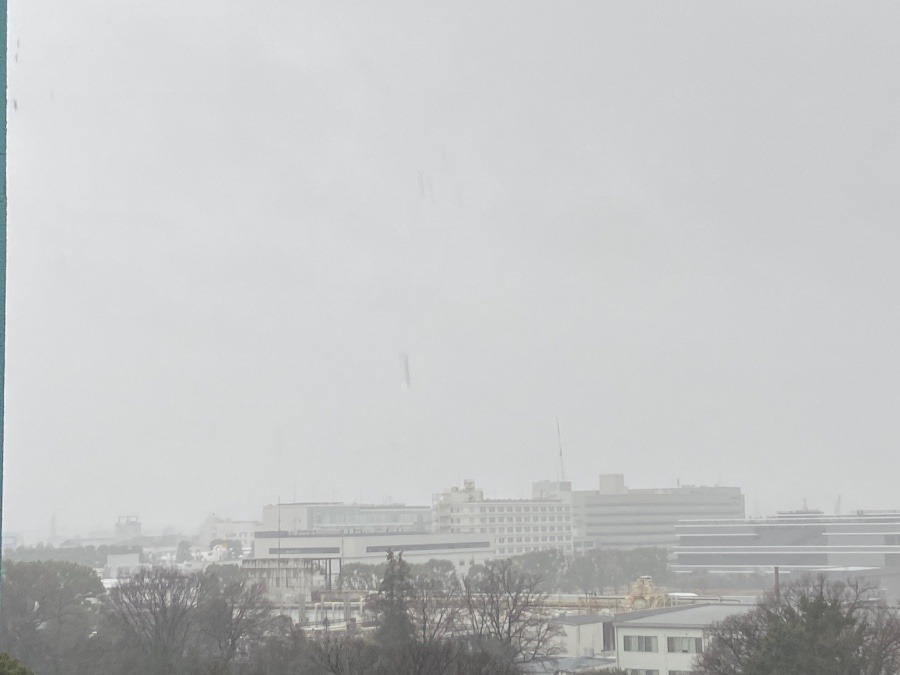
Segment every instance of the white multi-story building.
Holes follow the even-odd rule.
[[[239,541],[245,552],[249,553],[252,548],[255,532],[262,527],[261,521],[243,520],[233,520],[210,515],[201,526],[199,534],[199,543],[202,549],[207,550],[213,541],[219,540],[232,541]]]
[[[706,645],[708,627],[735,614],[744,613],[754,609],[754,605],[717,605],[696,605],[646,610],[617,615],[613,623],[615,631],[618,667],[630,675],[690,675],[694,672],[696,659]]]
[[[474,481],[466,480],[462,488],[454,487],[433,497],[433,519],[435,532],[489,535],[492,539],[495,556],[507,556],[548,549],[559,549],[565,552],[573,551],[572,516],[572,503],[553,495],[528,499],[486,499],[482,490],[477,488]]]

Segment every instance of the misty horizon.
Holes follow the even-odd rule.
[[[209,0],[126,8],[114,0],[74,3],[47,1],[12,4],[9,25],[9,224],[4,525],[7,534],[47,532],[54,516],[60,532],[86,533],[138,513],[146,529],[194,531],[208,514],[258,519],[263,505],[284,499],[430,504],[431,495],[473,477],[491,498],[526,496],[533,481],[556,477],[559,417],[567,477],[579,489],[593,488],[600,473],[622,473],[632,488],[715,484],[741,487],[749,516],[809,506],[823,511],[900,508],[895,482],[900,433],[900,302],[898,206],[900,7],[814,3],[647,5],[628,3],[531,3],[254,4],[225,11]]]

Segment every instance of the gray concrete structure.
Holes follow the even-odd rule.
[[[572,504],[572,520],[576,552],[596,548],[632,548],[648,546],[674,547],[677,542],[676,525],[680,520],[710,518],[742,518],[746,515],[744,497],[739,487],[680,486],[672,488],[632,489],[627,487],[622,474],[606,474],[600,476],[598,490],[571,490],[571,483],[543,481],[533,484],[533,493],[547,498],[556,497]]]
[[[675,549],[675,570],[684,572],[696,570],[735,573],[770,571],[777,566],[783,570],[860,571],[887,568],[900,568],[900,511],[862,511],[849,515],[827,515],[820,512],[809,511],[782,513],[766,519],[702,520],[680,523],[676,529],[679,541]]]
[[[281,530],[293,533],[356,533],[379,532],[429,532],[432,528],[432,509],[428,506],[412,506],[400,504],[350,504],[338,502],[299,502],[266,505],[263,510],[263,523],[260,529],[264,531],[274,531]]]

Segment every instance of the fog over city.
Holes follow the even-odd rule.
[[[884,3],[298,2],[30,0],[11,4],[9,26],[9,218],[4,533],[41,538],[51,526],[70,536],[110,527],[121,514],[139,514],[146,531],[194,531],[208,514],[256,520],[276,500],[430,504],[432,495],[471,478],[492,498],[530,496],[532,481],[559,478],[558,441],[562,442],[566,476],[578,490],[595,488],[600,473],[622,473],[631,487],[739,486],[750,517],[787,509],[896,509],[900,437],[900,161],[900,5]]]

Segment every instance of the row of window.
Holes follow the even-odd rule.
[[[492,523],[523,523],[536,523],[557,522],[557,518],[555,516],[543,517],[516,517],[514,521],[512,517],[506,518],[482,517],[476,520],[475,518],[442,518],[440,522],[443,523],[448,522],[452,524],[458,524],[464,522],[468,524],[479,523],[483,524]],[[558,522],[570,524],[571,518],[560,516]]]
[[[516,533],[527,532],[570,532],[571,528],[567,526],[542,526],[540,527],[536,526],[532,527],[526,526],[525,527],[507,528],[475,528],[475,531],[479,531],[483,532],[488,531],[494,533],[502,533],[505,531],[512,534],[514,530]]]
[[[567,513],[571,510],[569,506],[527,506],[523,507],[519,506],[514,507],[510,506],[504,507],[482,507],[469,507],[465,508],[459,507],[451,507],[451,513],[495,513],[546,512],[552,512]]]
[[[691,637],[667,637],[667,651],[670,653],[684,653],[697,654],[702,651],[702,639]],[[658,638],[655,636],[624,636],[624,651],[631,652],[658,652]]]
[[[557,516],[516,516],[514,521],[513,516],[503,517],[486,517],[480,517],[480,523],[488,522],[493,523],[497,522],[501,523],[506,522],[510,523],[514,522],[518,523],[523,522],[552,522],[557,520]],[[560,522],[571,522],[571,518],[568,516],[559,516],[558,518]]]
[[[451,533],[474,533],[487,534],[485,533],[496,534],[513,533],[513,528],[489,528],[451,527],[443,529]],[[515,532],[520,534],[524,531],[526,533],[532,532],[536,534],[540,532],[543,533],[558,533],[561,539],[564,535],[560,534],[564,532],[568,533],[572,529],[568,527],[559,527],[549,526],[551,527],[515,528]],[[565,540],[571,540],[571,535],[566,535]]]
[[[499,537],[497,540],[498,543],[503,544],[508,542],[512,544],[514,540],[519,543],[523,541],[523,537]],[[549,541],[553,542],[557,541],[557,537],[553,535],[540,537],[534,536],[534,542],[541,541],[545,542]],[[559,541],[564,541],[571,538],[560,535],[558,538]],[[532,537],[525,536],[524,539],[525,542],[532,542]]]
[[[548,550],[558,547],[553,547],[544,545],[540,546],[535,546],[520,546],[501,548],[497,550],[498,554],[512,554],[532,552],[543,550]]]

